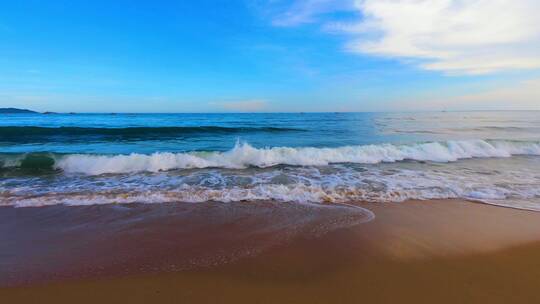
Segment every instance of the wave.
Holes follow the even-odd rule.
[[[20,142],[32,140],[40,140],[47,141],[57,137],[63,138],[67,137],[71,139],[79,137],[82,140],[86,140],[90,137],[96,137],[105,139],[111,137],[115,139],[122,138],[130,139],[143,138],[159,138],[190,137],[204,135],[217,135],[232,134],[255,133],[301,132],[306,130],[295,128],[265,127],[232,127],[210,126],[161,127],[137,127],[115,128],[99,128],[77,127],[36,127],[26,126],[22,127],[14,126],[5,126],[0,128],[0,137],[2,142]]]
[[[67,173],[76,173],[88,175],[115,174],[143,172],[154,172],[183,169],[218,168],[243,169],[249,167],[270,167],[278,165],[307,166],[321,166],[337,163],[347,163],[374,164],[384,162],[396,162],[408,160],[418,161],[451,162],[462,159],[473,158],[508,157],[515,155],[540,155],[540,142],[520,141],[485,140],[464,140],[460,141],[433,142],[409,144],[387,144],[339,147],[335,148],[324,148],[304,147],[296,148],[288,147],[256,148],[246,143],[237,143],[234,148],[226,152],[201,152],[175,153],[161,152],[148,155],[135,153],[126,155],[65,154],[37,153],[12,155],[6,154],[0,157],[0,164],[4,169],[9,168],[62,170]]]
[[[357,201],[380,203],[385,202],[401,202],[411,199],[441,199],[456,198],[460,197],[450,191],[410,190],[376,192],[366,189],[355,189],[350,187],[342,189],[329,189],[316,185],[309,186],[300,184],[292,185],[265,184],[254,188],[244,188],[238,187],[223,189],[211,189],[200,187],[182,187],[177,191],[149,191],[109,192],[101,190],[94,193],[50,193],[38,195],[12,195],[8,193],[0,193],[0,206],[31,207],[39,207],[51,205],[67,205],[71,206],[84,205],[149,203],[174,203],[181,202],[185,203],[218,202],[226,203],[248,201],[277,201],[294,202],[304,204],[342,204]]]
[[[119,189],[111,190],[97,188],[93,191],[76,192],[54,191],[29,195],[13,193],[9,191],[0,192],[0,206],[31,207],[38,207],[61,204],[70,206],[85,205],[118,204],[147,203],[187,203],[218,202],[222,203],[264,201],[293,202],[303,204],[348,204],[352,202],[396,203],[408,200],[453,199],[465,199],[494,205],[527,210],[540,211],[540,194],[538,188],[516,189],[511,191],[501,186],[491,185],[487,188],[480,186],[476,189],[469,186],[465,183],[453,181],[448,184],[443,180],[437,180],[437,176],[430,176],[436,181],[417,175],[412,176],[397,176],[393,182],[389,180],[380,180],[386,185],[381,189],[365,188],[352,184],[347,184],[336,186],[327,186],[320,184],[309,185],[300,183],[286,185],[280,184],[261,184],[254,187],[242,187],[238,186],[218,189],[212,189],[208,187],[181,185],[175,190],[156,189],[149,191]],[[401,178],[408,178],[430,186],[417,185],[409,187],[406,180]]]
[[[0,154],[0,172],[10,169],[15,169],[24,170],[24,172],[28,172],[47,171],[53,170],[57,160],[61,158],[61,154],[45,153],[26,153],[22,154]]]

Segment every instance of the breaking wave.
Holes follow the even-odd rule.
[[[41,153],[19,154],[12,155],[6,154],[0,156],[0,165],[4,168],[41,169],[61,170],[67,173],[76,173],[88,175],[113,174],[144,172],[156,172],[180,169],[220,168],[241,169],[252,167],[264,168],[279,165],[306,166],[320,166],[338,163],[374,164],[384,162],[397,162],[407,160],[441,162],[452,162],[460,159],[475,158],[510,157],[514,155],[540,155],[540,142],[512,141],[464,140],[458,141],[434,142],[398,145],[394,144],[389,144],[354,146],[348,146],[333,148],[320,148],[308,147],[294,148],[288,147],[256,148],[246,143],[237,143],[233,149],[225,152],[199,152],[173,153],[161,152],[148,155],[135,153],[126,155],[64,154]]]

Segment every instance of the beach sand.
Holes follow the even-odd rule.
[[[320,231],[317,215],[302,225],[297,225],[311,210],[300,210],[294,214],[274,212],[266,224],[267,213],[260,213],[251,219],[241,212],[219,211],[220,215],[205,220],[220,224],[204,230],[200,224],[204,217],[191,210],[180,217],[170,216],[171,211],[147,206],[134,238],[126,238],[126,226],[110,226],[120,215],[100,219],[108,231],[95,230],[96,238],[71,239],[73,246],[64,246],[61,251],[55,251],[55,239],[47,240],[48,232],[39,232],[34,240],[23,234],[17,239],[36,241],[49,255],[42,253],[24,256],[30,261],[44,259],[46,265],[34,264],[25,268],[8,253],[3,255],[2,271],[20,277],[33,272],[36,265],[44,274],[66,262],[70,271],[59,268],[57,277],[43,277],[0,289],[0,303],[345,303],[540,303],[540,213],[505,208],[458,200],[438,200],[384,204],[354,203],[372,211],[377,216],[370,222],[330,229],[314,237],[312,231]],[[225,261],[191,268],[179,267],[176,271],[155,267],[188,260],[205,252],[223,250],[223,242],[231,252],[242,252],[235,255],[223,254]],[[5,221],[14,211],[19,219],[27,219],[28,226],[42,218],[45,211],[30,208],[14,209],[0,209],[0,215]],[[4,236],[3,251],[9,246],[20,246],[12,251],[18,253],[35,250],[30,243],[15,244],[17,237]],[[87,216],[89,210],[101,210],[85,219],[86,227],[104,210],[82,208],[78,217]],[[81,265],[103,266],[103,272],[84,272]],[[132,265],[152,265],[154,271],[137,271]],[[348,217],[338,211],[329,211],[344,223]],[[279,220],[278,228],[267,230],[261,227]],[[48,215],[64,211],[66,207],[46,210]],[[189,235],[178,232],[178,226],[188,227]],[[127,264],[115,263],[117,257],[128,260]],[[45,222],[35,224],[41,229],[51,223]],[[159,230],[141,228],[148,226],[163,227]],[[2,229],[14,228],[4,221]],[[296,233],[284,233],[293,226]],[[233,223],[221,219],[226,217],[234,219]],[[123,236],[114,242],[114,235]],[[175,242],[165,242],[174,236]],[[156,264],[148,261],[168,261]],[[66,239],[56,241],[64,245]],[[76,252],[78,257],[69,259]],[[115,244],[103,246],[103,242]]]

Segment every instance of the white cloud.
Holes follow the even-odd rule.
[[[290,27],[319,21],[317,17],[323,14],[336,11],[346,10],[350,10],[354,8],[353,4],[353,0],[303,0],[301,1],[293,1],[292,3],[287,1],[290,4],[284,9],[283,9],[272,18],[272,24],[276,26]],[[275,1],[270,1],[270,4],[276,5]]]
[[[345,48],[351,52],[402,59],[417,65],[423,69],[439,71],[451,74],[484,74],[500,71],[530,69],[540,68],[540,0],[357,0],[350,6],[350,1],[336,0],[309,0],[295,3],[288,11],[275,20],[274,24],[291,26],[314,21],[316,15],[348,8],[358,13],[361,17],[357,22],[343,23],[338,20],[327,20],[322,24],[325,29],[347,33],[349,40]]]
[[[420,67],[430,70],[436,70],[454,73],[480,74],[503,70],[540,68],[540,1],[535,0],[358,0],[355,7],[362,12],[364,19],[347,30],[358,35],[348,45],[348,50],[382,56],[421,59]],[[376,35],[376,38],[366,38],[366,34]]]

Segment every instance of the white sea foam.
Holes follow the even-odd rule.
[[[239,144],[232,150],[224,152],[167,153],[120,155],[54,155],[56,168],[66,173],[32,177],[32,182],[28,182],[28,177],[15,174],[0,180],[0,205],[23,207],[59,204],[72,205],[86,205],[115,203],[224,202],[267,200],[308,203],[345,203],[353,201],[386,202],[399,202],[411,199],[435,199],[458,198],[476,200],[493,204],[540,211],[540,157],[509,157],[513,155],[540,155],[540,143],[533,142],[471,140],[395,145],[389,144],[332,148],[274,148],[258,149],[246,144]],[[210,169],[185,171],[176,169],[210,167]],[[273,167],[278,164],[297,165],[292,167]],[[244,170],[225,170],[220,168],[248,168]],[[428,162],[399,162],[408,159]],[[458,162],[454,161],[466,158],[479,158]],[[18,156],[12,159],[23,159]]]
[[[16,178],[0,180],[0,205],[23,207],[31,207],[60,204],[77,205],[186,202],[195,203],[210,201],[227,203],[232,202],[269,200],[314,204],[345,203],[356,201],[364,201],[381,203],[400,202],[411,199],[438,199],[457,198],[475,200],[498,205],[540,211],[540,172],[538,172],[539,158],[520,157],[507,159],[481,159],[450,163],[393,163],[382,165],[331,165],[326,167],[252,168],[245,170],[233,170],[211,169],[186,172],[173,171],[154,173],[142,173],[122,175],[60,175],[55,178],[35,178],[31,184],[25,179]]]
[[[450,185],[446,187],[419,187],[411,188],[401,187],[390,188],[383,191],[376,191],[348,186],[336,188],[323,187],[319,185],[274,185],[262,185],[252,188],[242,188],[236,187],[225,189],[212,189],[197,187],[186,187],[173,191],[157,191],[139,192],[135,191],[102,193],[53,193],[37,196],[25,196],[4,194],[0,199],[0,205],[20,207],[37,207],[60,204],[73,206],[80,205],[147,203],[174,203],[178,202],[191,203],[197,203],[210,201],[225,203],[245,201],[256,201],[267,200],[293,202],[304,204],[319,204],[346,203],[354,201],[359,201],[379,203],[390,203],[401,202],[411,199],[448,199],[457,198],[468,199],[508,207],[540,211],[539,191],[522,192],[519,198],[512,198],[518,192],[505,189],[475,189],[462,185]],[[403,180],[398,182],[405,184]]]
[[[75,154],[60,157],[56,160],[55,167],[69,173],[78,173],[90,175],[96,175],[108,173],[156,172],[176,169],[207,168],[212,167],[241,169],[251,166],[263,168],[278,165],[317,166],[338,163],[349,163],[370,164],[408,160],[443,162],[450,162],[468,158],[509,157],[513,155],[540,155],[540,143],[534,142],[470,140],[454,141],[407,144],[387,144],[337,147],[339,148],[316,148],[310,147],[294,148],[288,147],[256,148],[246,143],[239,143],[232,150],[225,152],[160,153],[156,153],[149,155],[142,154],[118,155],[97,155]]]

